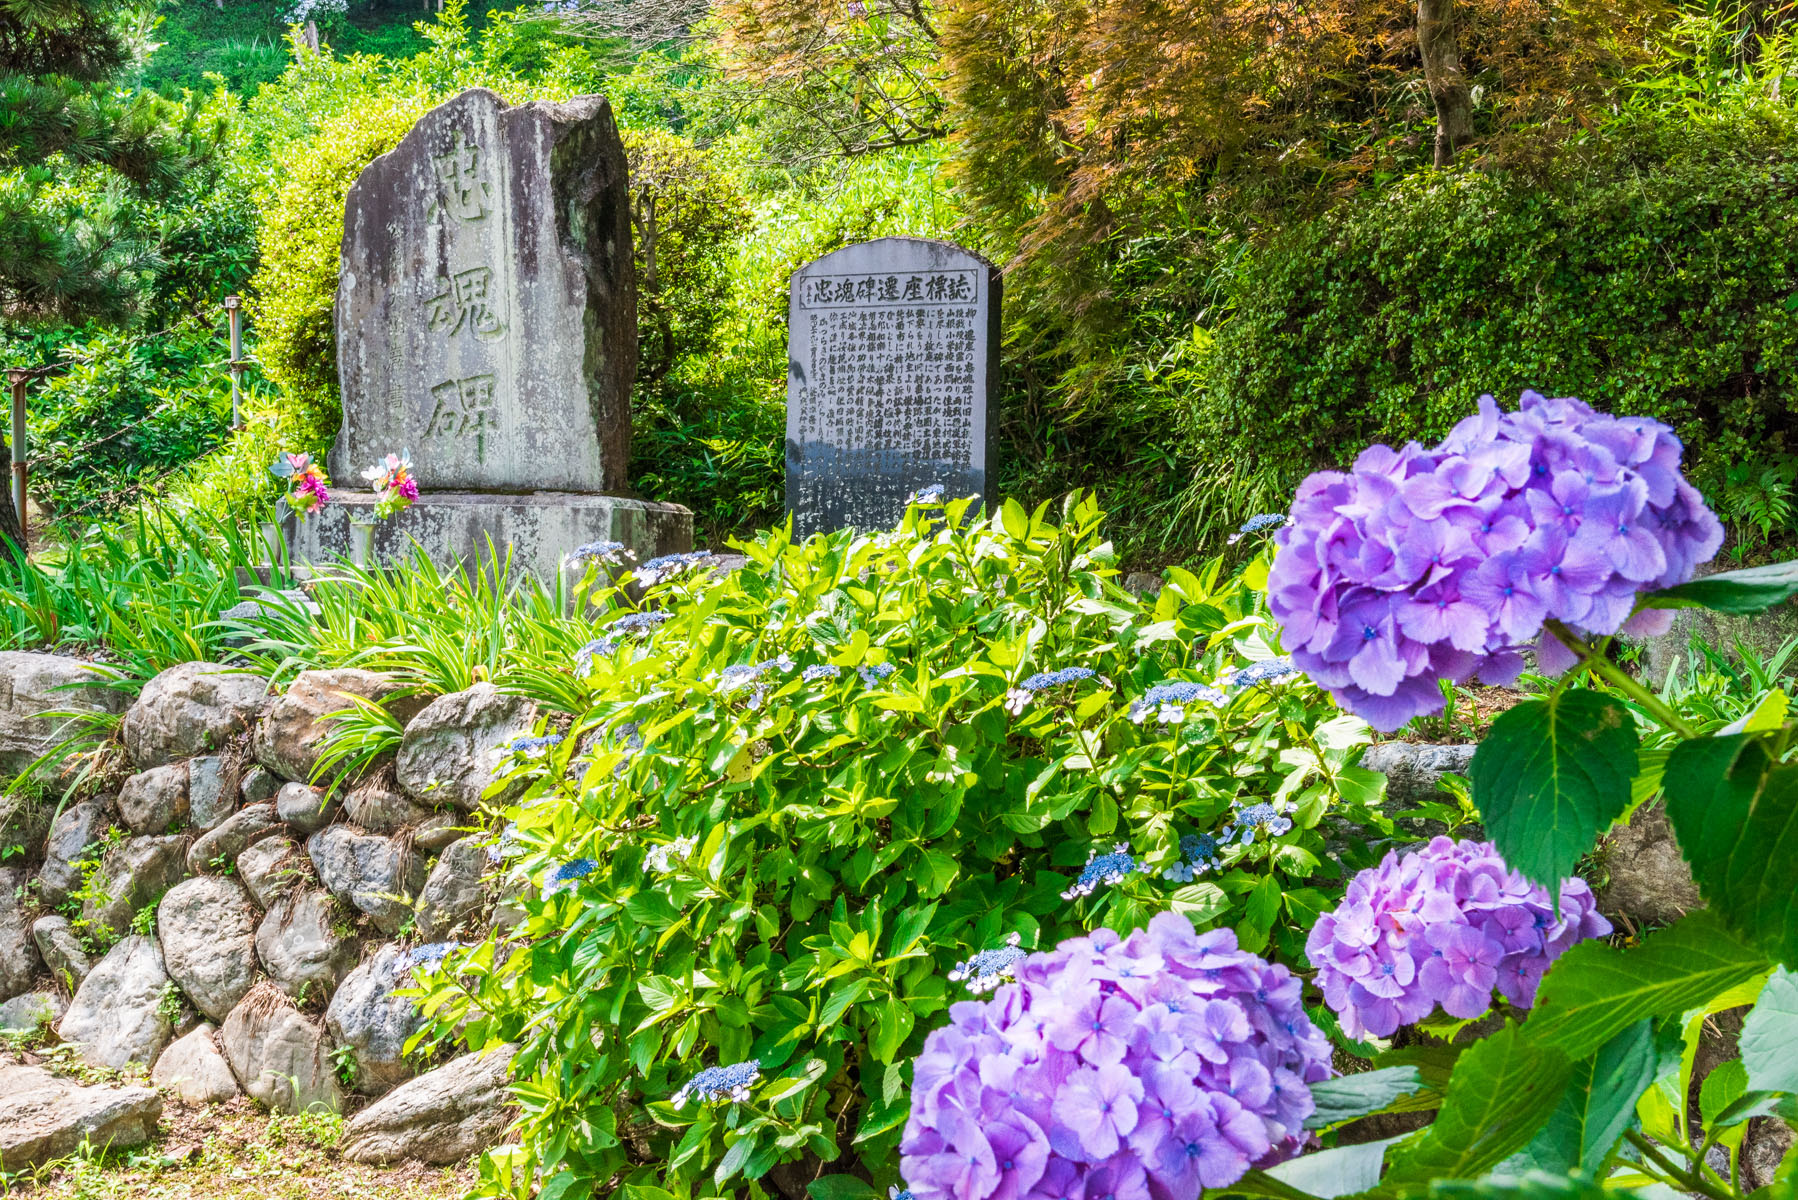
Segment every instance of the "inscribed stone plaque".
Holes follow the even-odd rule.
[[[472,88],[426,114],[395,149],[367,166],[348,192],[336,319],[344,422],[329,463],[334,478],[347,484],[385,453],[409,448],[419,478],[431,489],[617,491],[625,488],[630,432],[628,397],[636,365],[636,305],[625,156],[607,101],[598,95],[509,107],[492,91]]]
[[[940,483],[948,496],[986,495],[988,483],[988,401],[993,381],[1000,306],[1000,273],[985,260],[952,244],[915,238],[885,238],[842,248],[796,271],[790,281],[790,349],[786,442],[787,504],[800,535],[846,527],[885,528],[895,524],[912,492]]]

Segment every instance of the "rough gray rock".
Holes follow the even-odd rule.
[[[356,1091],[378,1095],[411,1077],[415,1072],[402,1056],[406,1041],[423,1026],[423,1018],[412,998],[393,996],[394,990],[412,985],[409,951],[389,942],[342,980],[326,1012],[326,1026],[337,1043],[353,1048],[357,1066]]]
[[[329,715],[354,707],[349,695],[386,704],[404,722],[423,704],[413,697],[393,697],[402,684],[388,676],[355,668],[303,671],[284,694],[271,704],[256,736],[255,753],[257,761],[284,780],[311,781],[331,724]]]
[[[254,805],[273,800],[282,782],[279,777],[260,765],[251,766],[244,774],[240,786],[241,802],[246,805]]]
[[[40,957],[31,933],[32,922],[25,905],[26,889],[30,874],[22,867],[0,867],[0,1000],[10,999],[27,991],[38,973]]]
[[[169,1045],[158,1058],[151,1072],[151,1080],[156,1086],[169,1089],[189,1104],[224,1103],[243,1093],[217,1042],[216,1027],[209,1022],[203,1022],[194,1029]]]
[[[1472,744],[1417,744],[1401,742],[1386,742],[1371,747],[1363,755],[1359,765],[1387,776],[1387,798],[1401,808],[1435,798],[1440,792],[1440,780],[1444,774],[1467,774],[1476,746]]]
[[[75,995],[57,1030],[62,1040],[79,1044],[82,1057],[94,1065],[119,1069],[133,1063],[150,1066],[170,1039],[172,1031],[169,1019],[162,1011],[165,991],[171,984],[155,939],[136,935],[123,938],[97,963]]]
[[[222,749],[229,740],[249,729],[266,704],[266,680],[218,663],[192,662],[172,666],[151,679],[125,714],[122,732],[127,752],[139,770]]]
[[[91,925],[102,925],[120,936],[127,932],[137,911],[155,902],[167,890],[187,875],[186,862],[189,839],[181,835],[132,837],[105,853],[90,885],[91,894],[82,904],[82,918]]]
[[[450,810],[435,812],[413,830],[413,843],[416,848],[427,854],[438,854],[467,832],[468,819],[458,812]]]
[[[440,856],[419,896],[416,926],[421,937],[428,942],[444,940],[460,924],[478,914],[486,900],[482,879],[486,866],[486,849],[477,838],[467,837],[452,843]]]
[[[287,996],[271,985],[258,986],[231,1011],[220,1032],[220,1046],[234,1076],[250,1096],[271,1109],[291,1113],[321,1110],[335,1112],[341,1108],[342,1095],[337,1085],[324,1029],[301,1013]]]
[[[275,798],[276,811],[281,820],[302,836],[307,836],[323,828],[337,818],[339,807],[336,797],[327,795],[325,789],[298,782],[289,782],[282,785]]]
[[[185,819],[189,811],[189,770],[186,762],[176,762],[141,772],[127,779],[121,788],[117,800],[118,810],[122,821],[132,832],[143,835],[167,834],[177,822]]]
[[[495,750],[531,732],[536,716],[535,706],[527,699],[503,693],[490,683],[479,683],[467,690],[438,697],[422,710],[406,728],[396,763],[398,781],[407,792],[431,804],[449,802],[468,812],[476,808],[494,776]]]
[[[0,778],[12,778],[64,738],[71,718],[46,716],[56,712],[123,712],[129,697],[125,692],[92,684],[117,675],[111,669],[71,657],[18,651],[0,651]]]
[[[401,1085],[351,1118],[346,1127],[342,1154],[351,1161],[380,1163],[410,1158],[434,1164],[451,1164],[497,1145],[513,1118],[506,1083],[515,1047],[508,1044],[485,1054],[470,1053]]]
[[[258,927],[255,939],[258,956],[275,985],[295,999],[329,996],[343,977],[355,966],[360,944],[342,909],[328,893],[309,889],[293,891],[272,905]]]
[[[111,825],[111,811],[107,800],[98,799],[84,801],[67,807],[52,824],[46,844],[45,857],[39,873],[39,899],[47,907],[58,907],[81,884],[81,870],[74,864],[87,857],[89,850],[101,840]]]
[[[256,917],[249,894],[236,880],[215,876],[196,876],[174,886],[159,903],[157,925],[167,972],[198,1010],[213,1020],[223,1020],[254,982],[256,963],[254,939]]]
[[[86,1142],[108,1149],[123,1149],[144,1143],[152,1138],[163,1107],[160,1095],[152,1088],[99,1086],[84,1087],[35,1066],[0,1067],[0,1161],[8,1172],[21,1171],[71,1155]]]
[[[189,775],[188,786],[189,820],[193,829],[201,833],[211,830],[224,822],[236,810],[238,796],[226,786],[228,782],[224,759],[215,755],[194,758],[188,761]]]
[[[7,793],[0,789],[0,840],[0,851],[15,846],[29,853],[46,842],[55,813],[54,801],[50,796],[38,794],[36,788]]]
[[[1624,915],[1638,926],[1668,924],[1703,904],[1689,867],[1682,857],[1661,803],[1639,807],[1626,826],[1617,827],[1603,838],[1598,853],[1607,878],[1597,894],[1601,912]]]
[[[69,920],[59,915],[49,915],[37,919],[32,925],[32,935],[47,969],[57,979],[72,993],[79,987],[91,970],[92,964]]]
[[[66,1010],[66,1003],[55,992],[33,991],[16,996],[0,1005],[0,1032],[29,1033],[43,1026],[54,1026]]]
[[[390,935],[396,933],[412,913],[411,899],[416,896],[426,880],[426,863],[403,839],[360,834],[340,824],[320,831],[307,840],[306,849],[322,883],[331,893],[366,913],[381,931]]]
[[[420,825],[433,815],[433,808],[414,800],[390,784],[392,778],[384,772],[371,779],[360,783],[350,790],[345,800],[345,813],[349,820],[369,832],[390,833]]]
[[[195,839],[187,856],[187,865],[194,874],[220,870],[214,863],[234,862],[246,847],[264,838],[279,835],[284,830],[273,803],[264,803],[242,808],[219,826]]]
[[[245,848],[237,857],[237,869],[239,877],[258,905],[267,910],[303,880],[311,878],[310,862],[299,845],[285,835],[262,839]]]

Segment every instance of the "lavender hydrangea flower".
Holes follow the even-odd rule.
[[[1126,843],[1117,843],[1111,853],[1099,854],[1096,850],[1089,852],[1089,857],[1081,873],[1070,887],[1061,893],[1062,899],[1073,899],[1090,895],[1100,887],[1115,885],[1142,869],[1136,859],[1130,854]]]
[[[1438,1006],[1455,1018],[1474,1018],[1488,1009],[1494,989],[1515,1007],[1531,1008],[1541,977],[1560,954],[1580,940],[1608,935],[1612,927],[1598,912],[1590,887],[1577,877],[1561,882],[1559,918],[1546,890],[1508,868],[1491,843],[1458,842],[1441,836],[1405,855],[1394,850],[1379,865],[1356,874],[1337,909],[1320,917],[1306,944],[1326,1001],[1350,1037],[1385,1036],[1430,1014]]]
[[[1544,625],[1554,619],[1584,635],[1665,632],[1671,611],[1649,609],[1631,619],[1637,594],[1685,582],[1721,546],[1722,526],[1680,472],[1682,445],[1667,426],[1645,418],[1609,416],[1571,398],[1548,399],[1526,390],[1518,412],[1502,412],[1490,396],[1436,448],[1371,446],[1357,458],[1351,471],[1314,473],[1297,490],[1291,525],[1280,531],[1268,586],[1269,603],[1296,665],[1346,707],[1384,732],[1443,706],[1440,680],[1508,683],[1521,671],[1523,648],[1535,648],[1539,669],[1554,675],[1572,665],[1575,656]]]
[[[949,1024],[931,1034],[914,1066],[910,1116],[901,1143],[901,1174],[917,1200],[972,1200],[1107,1196],[1122,1200],[1196,1200],[1202,1189],[1228,1186],[1256,1165],[1270,1165],[1294,1154],[1306,1137],[1302,1125],[1314,1109],[1308,1085],[1329,1076],[1330,1045],[1303,1011],[1300,982],[1288,971],[1240,950],[1230,929],[1198,935],[1185,917],[1164,912],[1125,939],[1106,928],[1024,959],[989,999],[952,1005]]]
[[[1171,724],[1183,719],[1186,706],[1199,701],[1214,705],[1228,703],[1228,697],[1217,689],[1191,681],[1177,681],[1152,686],[1143,697],[1132,703],[1127,716],[1132,722],[1141,724],[1153,713],[1161,722]]]
[[[1002,946],[978,952],[965,961],[957,964],[947,975],[951,982],[963,982],[971,994],[978,995],[992,990],[1014,978],[1016,965],[1028,956],[1021,948],[1021,936],[1014,931]]]
[[[689,1099],[696,1099],[702,1104],[716,1104],[728,1101],[739,1103],[747,1102],[750,1097],[750,1088],[759,1080],[761,1072],[758,1062],[751,1060],[727,1066],[709,1067],[699,1072],[676,1092],[671,1101],[676,1110],[683,1108]]]

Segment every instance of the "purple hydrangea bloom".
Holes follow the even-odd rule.
[[[1229,929],[1197,934],[1186,917],[1164,912],[1124,940],[1108,928],[1064,942],[1052,952],[1027,956],[990,999],[952,1005],[949,1025],[931,1034],[914,1066],[911,1111],[901,1147],[903,1177],[917,1200],[1043,1200],[1083,1196],[1133,1200],[1195,1200],[1203,1188],[1229,1186],[1251,1168],[1289,1158],[1304,1142],[1303,1122],[1314,1109],[1308,1085],[1329,1076],[1330,1044],[1303,1012],[1300,982],[1287,971],[1240,950]]]
[[[1349,709],[1383,732],[1443,706],[1439,680],[1509,683],[1522,668],[1521,649],[1534,647],[1540,669],[1552,674],[1570,667],[1575,657],[1543,626],[1553,618],[1584,634],[1663,633],[1670,614],[1651,609],[1631,619],[1637,594],[1682,583],[1721,546],[1722,527],[1680,472],[1682,445],[1669,428],[1651,419],[1602,415],[1574,398],[1548,399],[1526,390],[1517,413],[1502,412],[1490,396],[1436,448],[1371,446],[1348,472],[1319,472],[1301,483],[1269,577],[1268,599],[1296,665]]]
[[[1388,1036],[1400,1026],[1427,1017],[1438,1005],[1453,1018],[1473,1018],[1488,1010],[1494,988],[1513,1006],[1531,1008],[1541,977],[1560,954],[1580,940],[1608,935],[1612,926],[1598,913],[1594,895],[1586,882],[1575,877],[1561,882],[1559,918],[1546,890],[1508,868],[1491,843],[1460,842],[1439,837],[1407,854],[1391,852],[1378,867],[1361,871],[1350,883],[1340,906],[1320,918],[1308,938],[1307,955],[1318,971],[1316,982],[1349,1037]]]

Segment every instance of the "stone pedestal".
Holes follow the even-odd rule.
[[[563,556],[586,543],[619,541],[641,560],[692,549],[692,514],[683,506],[586,493],[540,492],[513,494],[452,492],[425,494],[408,509],[374,525],[374,564],[391,565],[409,560],[418,544],[442,570],[487,562],[489,539],[503,562],[509,550],[512,571],[532,574],[546,586],[555,587]],[[373,494],[336,494],[318,515],[302,520],[290,513],[282,521],[293,561],[323,567],[351,557],[352,519],[372,520]]]

